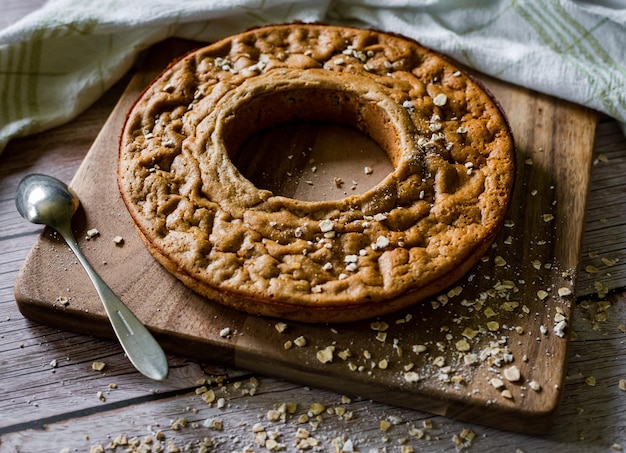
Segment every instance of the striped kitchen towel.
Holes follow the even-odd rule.
[[[626,124],[626,7],[621,0],[483,0],[479,2],[467,0],[299,0],[185,0],[101,0],[90,2],[79,0],[50,0],[40,9],[0,32],[0,152],[12,138],[38,132],[66,122],[88,107],[126,72],[143,49],[170,36],[209,41],[259,25],[297,20],[376,28],[403,34],[452,57],[464,64],[488,75],[596,109]]]

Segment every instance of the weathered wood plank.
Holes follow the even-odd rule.
[[[594,153],[595,163],[592,173],[591,189],[588,197],[587,210],[578,288],[579,296],[599,293],[596,284],[601,284],[601,293],[607,290],[626,287],[626,177],[626,139],[615,121],[606,121],[599,124]]]

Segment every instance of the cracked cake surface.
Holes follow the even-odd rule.
[[[208,298],[247,312],[309,322],[343,322],[373,317],[403,308],[448,287],[464,274],[487,250],[504,220],[514,180],[514,142],[505,117],[492,97],[475,81],[447,59],[409,39],[377,31],[313,24],[288,24],[253,29],[192,52],[168,67],[143,93],[129,112],[120,141],[118,179],[121,195],[144,242],[158,261],[187,286]],[[387,154],[394,170],[367,192],[331,201],[304,201],[273,194],[257,187],[242,175],[231,160],[245,141],[256,132],[294,121],[321,121],[353,127],[372,138]]]

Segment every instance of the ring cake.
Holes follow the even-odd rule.
[[[142,94],[129,113],[121,136],[118,175],[120,192],[142,238],[154,257],[184,284],[205,297],[246,312],[308,322],[344,322],[368,318],[398,310],[441,291],[459,279],[485,253],[503,222],[514,180],[514,142],[506,120],[496,102],[475,81],[443,57],[407,38],[376,31],[312,24],[268,26],[239,34],[192,52],[170,66]],[[354,127],[374,140],[387,154],[394,170],[370,190],[333,201],[304,201],[277,195],[257,187],[239,172],[231,160],[245,140],[258,131],[293,121],[322,121]]]

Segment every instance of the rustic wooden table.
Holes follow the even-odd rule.
[[[131,73],[88,110],[67,125],[10,143],[0,158],[0,304],[4,315],[0,319],[0,451],[104,451],[203,451],[211,444],[214,451],[272,451],[284,446],[286,451],[414,451],[453,451],[461,449],[492,451],[619,451],[626,446],[626,354],[621,353],[626,336],[626,190],[626,142],[616,122],[603,117],[598,125],[578,288],[578,303],[575,309],[564,399],[554,427],[546,435],[536,436],[517,434],[308,387],[235,369],[169,356],[171,371],[169,380],[159,383],[150,381],[135,372],[116,343],[35,324],[22,316],[16,306],[13,289],[18,270],[43,229],[23,221],[14,208],[14,193],[19,180],[28,173],[43,172],[70,182],[130,79]],[[10,0],[0,23],[4,27],[39,5],[40,1]],[[105,368],[99,371],[92,369],[94,362],[104,362]],[[319,416],[303,416],[321,409]],[[216,397],[212,403],[206,401],[208,395]],[[200,395],[202,386],[211,390]]]

